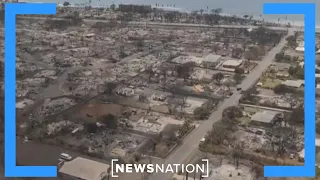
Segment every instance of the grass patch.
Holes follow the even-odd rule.
[[[251,118],[246,116],[244,116],[240,118],[237,120],[241,123],[239,124],[245,125],[249,124],[251,122]]]
[[[282,82],[282,80],[269,78],[270,77],[264,77],[262,78],[261,78],[259,82],[263,83],[262,84],[262,86],[260,87],[268,89],[272,89],[281,84]]]

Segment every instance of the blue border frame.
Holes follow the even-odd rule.
[[[43,4],[35,3],[9,3],[5,5],[5,72],[5,138],[5,177],[57,177],[57,166],[16,166],[16,104],[16,62],[16,14],[56,14],[56,4],[50,3]]]
[[[305,152],[305,159],[304,166],[264,166],[264,175],[267,177],[315,177],[315,111],[315,26],[315,11],[316,7],[314,3],[265,3],[264,6],[264,14],[297,14],[304,15],[304,30],[305,52],[304,51],[305,62],[304,66],[305,70],[304,79],[305,77],[304,107],[305,111],[304,113],[305,125],[304,130]]]
[[[5,4],[5,177],[57,177],[57,170],[56,166],[16,166],[16,124],[15,120],[16,116],[15,110],[16,96],[16,89],[15,85],[16,79],[15,67],[16,47],[16,37],[15,18],[16,14],[56,14],[56,5],[49,3],[43,4],[35,3],[19,4],[12,3],[8,4]],[[304,15],[305,24],[304,28],[305,48],[305,73],[305,88],[305,98],[304,102],[305,108],[305,162],[304,166],[265,166],[265,177],[315,177],[315,75],[315,20],[315,3],[268,3],[264,5],[264,14],[300,14]]]

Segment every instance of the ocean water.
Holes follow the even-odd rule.
[[[286,25],[289,21],[293,25],[303,25],[303,15],[263,15],[262,7],[264,3],[269,2],[300,3],[305,2],[312,3],[316,3],[319,10],[316,15],[316,19],[317,27],[320,27],[320,0],[311,0],[307,1],[303,0],[278,0],[274,1],[260,0],[91,0],[91,6],[100,6],[107,7],[114,3],[115,4],[144,4],[151,5],[160,4],[160,6],[169,7],[173,7],[178,8],[184,11],[190,11],[204,9],[205,11],[208,9],[210,13],[210,9],[222,8],[223,13],[236,15],[241,16],[246,15],[251,15],[258,19],[264,19],[270,21],[278,22],[278,18],[280,23],[285,23]],[[65,0],[26,0],[29,2],[53,2],[62,4]],[[72,4],[84,4],[89,2],[89,0],[68,0]]]

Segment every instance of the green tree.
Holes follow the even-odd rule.
[[[300,106],[302,107],[295,108],[291,114],[290,118],[289,119],[289,123],[292,124],[297,124],[301,125],[304,124],[304,107]]]
[[[114,11],[116,7],[115,3],[114,5],[113,3],[110,7],[110,9]]]
[[[117,83],[115,82],[106,82],[104,85],[105,92],[109,94],[110,95],[111,95],[113,90],[117,87]]]
[[[229,107],[223,110],[222,116],[227,118],[232,119],[239,118],[243,116],[242,110],[238,107],[236,106],[232,106],[230,107]]]
[[[222,79],[224,78],[224,74],[220,72],[219,73],[213,74],[212,79],[214,80],[219,84],[220,84]]]
[[[228,118],[229,117],[223,117],[221,121],[222,121],[222,123],[228,131],[233,132],[237,129],[237,120]]]
[[[280,52],[275,55],[275,60],[278,62],[282,61],[284,57],[284,53],[282,52]]]
[[[236,69],[235,67],[235,73],[240,74],[244,74],[244,72],[245,72],[243,68],[241,68],[237,67]]]
[[[190,131],[190,130],[192,126],[191,121],[189,120],[185,120],[183,124],[179,127],[179,138],[181,138]]]
[[[185,80],[189,78],[195,64],[191,62],[187,62],[189,63],[186,63],[182,65],[177,66],[176,70],[178,75],[178,77],[183,78]]]
[[[209,109],[208,109],[204,107],[197,107],[194,111],[194,115],[196,119],[202,120],[207,119],[210,114],[210,113]]]
[[[67,7],[71,5],[69,2],[65,1],[63,4],[63,6]]]
[[[237,84],[241,83],[242,79],[243,81],[243,76],[240,74],[239,73],[235,73],[233,77],[233,78]]]
[[[212,130],[208,132],[207,136],[206,137],[206,141],[211,144],[215,145],[219,145],[223,143],[223,141],[228,139],[228,135],[229,133],[225,126],[220,122],[218,122],[214,124]]]
[[[289,87],[283,84],[279,84],[281,85],[278,85],[273,89],[274,93],[279,94],[291,93],[295,93],[296,92],[295,89]]]
[[[90,123],[85,123],[84,126],[86,130],[87,133],[96,133],[98,128],[96,124],[97,123],[92,122]]]
[[[111,114],[107,114],[109,115],[105,115],[99,118],[99,121],[106,125],[107,128],[113,129],[117,129],[118,125],[118,121],[117,117]]]

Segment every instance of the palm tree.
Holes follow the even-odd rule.
[[[70,3],[66,1],[66,2],[63,3],[63,6],[67,7],[70,6]]]
[[[215,12],[218,16],[221,12],[222,14],[222,8],[217,8],[215,11]]]
[[[200,11],[201,17],[200,24],[202,24],[203,18],[203,14],[204,10],[202,8]]]
[[[198,11],[192,11],[191,14],[193,21],[194,24],[196,17],[198,13]]]
[[[202,8],[200,11],[201,17],[203,14],[204,10]]]

